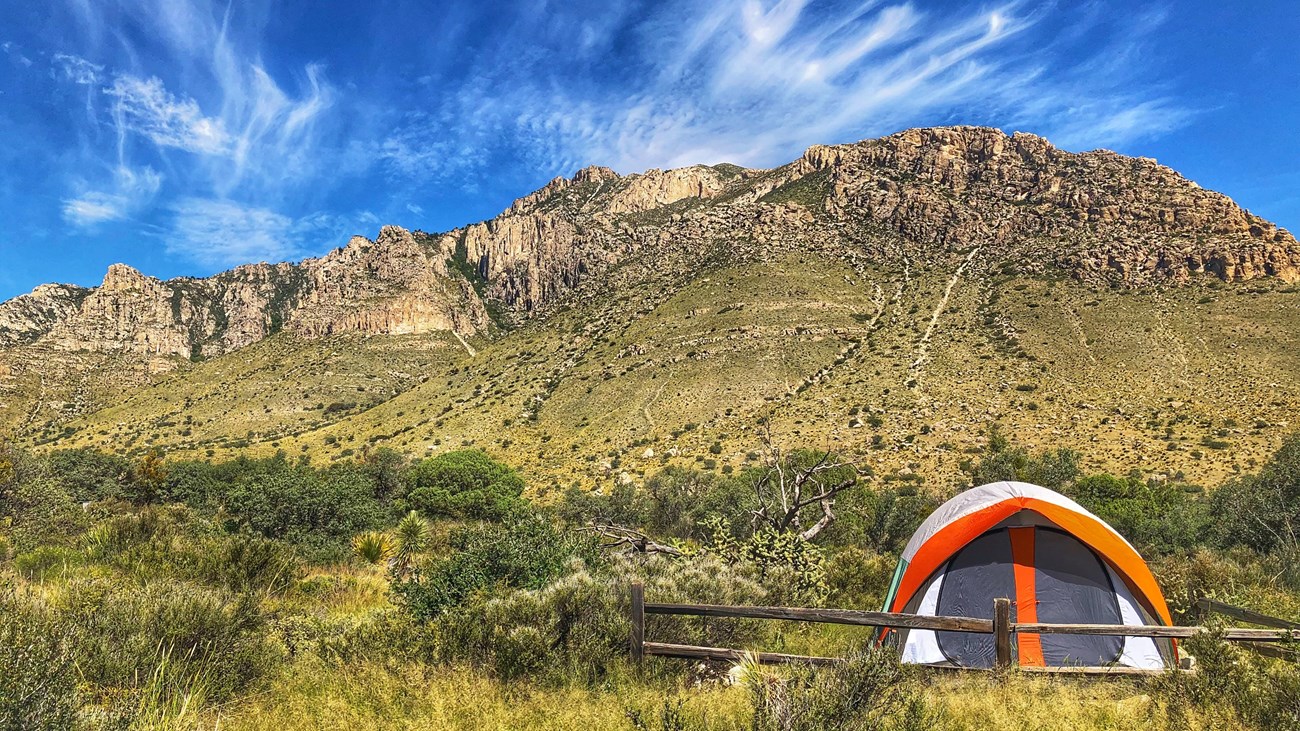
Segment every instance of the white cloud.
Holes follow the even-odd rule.
[[[103,78],[104,65],[96,64],[78,56],[60,53],[55,53],[52,58],[54,67],[60,71],[64,79],[80,85],[94,85],[100,83]]]
[[[172,180],[194,192],[212,193],[217,197],[263,196],[276,199],[320,181],[318,175],[345,167],[344,149],[330,149],[319,131],[337,97],[320,64],[304,65],[297,91],[289,91],[265,69],[253,40],[230,26],[230,6],[217,7],[202,0],[135,0],[123,3],[119,11],[131,15],[141,28],[149,28],[170,51],[161,62],[138,73],[140,55],[127,40],[117,68],[98,64],[64,52],[51,57],[54,75],[63,81],[88,86],[88,117],[96,121],[95,106],[107,106],[118,145],[99,152],[116,156],[120,165],[147,154],[136,143],[142,141],[162,152],[179,149],[195,156],[191,159],[170,159],[166,165],[176,170]],[[87,5],[81,8],[86,29],[117,27],[122,20],[109,17],[107,7]]]
[[[65,200],[62,208],[65,219],[77,226],[87,227],[101,222],[120,219],[125,217],[125,210],[116,196],[95,191],[91,191],[77,198]]]
[[[180,201],[174,206],[175,220],[166,244],[169,253],[178,254],[208,266],[224,266],[259,261],[281,261],[296,257],[301,253],[292,235],[294,221],[288,217],[265,208],[250,207],[224,200],[188,198]]]
[[[224,199],[191,197],[182,199],[170,207],[173,217],[165,242],[168,252],[197,262],[207,267],[226,267],[258,261],[276,262],[294,260],[344,241],[357,231],[358,224],[373,224],[376,220],[373,214],[363,211],[350,215],[317,212],[294,218],[267,208]]]
[[[105,92],[116,99],[113,109],[115,120],[120,127],[143,135],[160,147],[171,147],[195,153],[210,154],[227,154],[231,149],[232,140],[222,120],[205,116],[194,99],[175,97],[165,89],[161,80],[155,77],[145,79],[122,73]]]
[[[90,227],[102,222],[125,219],[149,203],[158,193],[163,177],[150,167],[132,168],[121,164],[115,169],[112,181],[107,190],[84,190],[80,195],[63,201],[62,212],[65,220],[77,227]]]
[[[429,111],[407,116],[382,145],[382,157],[397,174],[436,179],[482,166],[505,138],[513,157],[553,175],[595,162],[626,171],[724,161],[764,167],[788,161],[810,144],[852,141],[919,125],[977,122],[1041,132],[1062,143],[1089,146],[1120,144],[1180,127],[1192,113],[1137,79],[1142,69],[1135,50],[1161,23],[1160,14],[1148,14],[1123,33],[1099,43],[1090,35],[1091,54],[1074,52],[1074,67],[1060,67],[1068,55],[1051,48],[1053,32],[1067,36],[1101,17],[1080,12],[1078,23],[1056,32],[1045,27],[1044,20],[1070,14],[1056,7],[1030,9],[1015,0],[992,6],[963,6],[948,12],[925,12],[909,2],[816,3],[809,0],[699,2],[669,0],[635,26],[601,28],[631,49],[630,71],[602,78],[561,63],[540,63],[533,55],[513,52],[525,38],[500,39],[458,87],[443,95]],[[582,45],[600,44],[584,35]]]

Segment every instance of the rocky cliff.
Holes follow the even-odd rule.
[[[701,257],[723,245],[737,255],[765,255],[781,248],[840,246],[877,258],[920,261],[979,250],[977,260],[985,264],[1013,263],[1029,270],[1057,267],[1086,282],[1137,285],[1184,281],[1205,273],[1232,282],[1273,275],[1289,282],[1300,280],[1300,246],[1291,234],[1243,209],[1226,196],[1204,189],[1151,159],[1125,157],[1105,150],[1076,154],[1057,149],[1040,136],[973,127],[912,129],[884,138],[837,146],[814,146],[793,163],[770,171],[700,166],[621,177],[604,168],[587,168],[570,180],[557,179],[492,220],[447,233],[439,241],[439,249],[465,257],[489,284],[488,293],[525,317],[586,280],[644,250],[670,255],[675,248]]]
[[[355,236],[345,248],[296,264],[249,264],[206,279],[156,280],[121,264],[111,266],[99,288],[47,285],[0,305],[0,349],[38,343],[46,348],[188,357],[228,353],[283,329],[311,338],[347,332],[393,334],[441,331],[472,335],[489,324],[485,300],[497,302],[514,320],[543,314],[584,288],[618,280],[614,273],[633,260],[644,269],[689,269],[717,257],[761,259],[783,250],[833,251],[852,259],[905,262],[971,259],[975,267],[1013,266],[1032,271],[1055,267],[1082,281],[1134,286],[1212,276],[1233,282],[1268,276],[1300,281],[1300,247],[1292,235],[1154,161],[1102,151],[1074,154],[1057,149],[1039,136],[983,128],[954,127],[914,130],[853,144],[811,147],[800,159],[774,170],[748,170],[724,164],[620,176],[608,168],[588,167],[522,198],[494,219],[435,236],[386,226],[374,241]]]
[[[416,241],[411,232],[392,226],[383,228],[375,241],[355,236],[348,245],[319,258],[295,264],[248,264],[206,279],[182,278],[162,282],[121,263],[110,266],[100,286],[90,289],[49,284],[0,305],[0,346],[14,346],[37,343],[49,349],[131,353],[144,356],[210,357],[241,348],[283,329],[311,338],[348,332],[375,334],[406,334],[449,330],[468,336],[488,324],[486,310],[466,279],[448,274],[444,258]]]

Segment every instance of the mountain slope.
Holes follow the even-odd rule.
[[[122,268],[97,289],[48,288],[0,306],[0,387],[24,418],[5,417],[16,433],[56,445],[140,449],[152,444],[187,455],[281,448],[336,460],[382,444],[420,455],[471,443],[504,454],[551,487],[628,480],[671,459],[733,468],[744,464],[762,418],[784,442],[843,448],[892,478],[958,478],[957,467],[990,423],[999,422],[1028,443],[1077,447],[1097,466],[1215,478],[1244,467],[1276,444],[1300,398],[1299,246],[1291,235],[1152,161],[1103,152],[1066,154],[1037,137],[976,127],[911,131],[851,145],[813,148],[791,164],[767,172],[715,165],[624,176],[596,167],[548,184],[490,221],[435,236],[392,229],[302,265],[257,265],[207,279],[159,283]],[[104,410],[103,357],[140,365],[132,383],[154,382]],[[237,328],[192,313],[243,287]],[[42,387],[40,362],[84,360],[64,370],[91,374]],[[195,365],[183,356],[196,342],[216,359]],[[329,351],[338,367],[313,368]]]

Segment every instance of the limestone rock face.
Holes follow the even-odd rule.
[[[487,324],[486,310],[467,281],[449,279],[445,258],[436,250],[423,247],[409,231],[395,226],[384,226],[374,242],[362,237],[353,237],[347,246],[318,259],[305,260],[299,267],[303,281],[298,306],[287,318],[291,330],[309,338],[351,331],[375,334],[409,334],[451,330],[470,335]]]
[[[217,355],[239,349],[284,328],[308,338],[347,332],[375,334],[405,334],[447,330],[470,335],[489,323],[484,306],[468,281],[448,274],[445,259],[436,249],[420,244],[411,232],[388,225],[375,241],[355,236],[346,247],[299,264],[257,264],[241,266],[207,279],[179,278],[163,282],[120,263],[110,266],[100,287],[87,289],[63,285],[46,285],[0,305],[0,346],[35,343],[54,350],[107,352],[186,358]],[[164,359],[151,367],[166,368]]]
[[[0,348],[32,342],[46,334],[57,324],[74,314],[91,290],[70,285],[56,284],[45,284],[37,287],[29,294],[22,295],[0,304]]]

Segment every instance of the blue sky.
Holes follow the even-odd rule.
[[[924,125],[983,124],[1038,133],[1070,151],[1103,147],[1155,158],[1287,228],[1300,229],[1300,6],[1292,2],[1193,0],[1143,5],[1122,1],[990,3],[874,0],[510,2],[356,2],[151,0],[53,0],[0,5],[0,300],[49,281],[96,285],[109,264],[122,260],[154,276],[206,275],[243,262],[291,260],[323,253],[358,233],[372,237],[385,222],[436,232],[495,215],[515,198],[587,164],[607,164],[620,172],[724,161],[762,167],[788,162],[810,144],[845,142]]]

